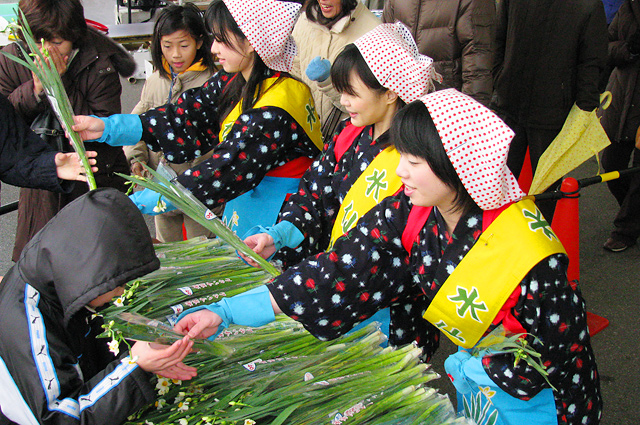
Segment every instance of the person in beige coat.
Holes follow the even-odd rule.
[[[340,103],[340,94],[334,89],[329,72],[331,64],[346,45],[351,43],[381,23],[379,19],[363,4],[358,0],[306,0],[305,9],[295,26],[292,34],[299,50],[290,73],[300,79],[310,87],[318,113],[322,123],[322,132],[324,141],[332,137],[338,123],[348,116],[346,111]]]
[[[216,72],[213,59],[209,52],[211,42],[199,10],[192,3],[187,3],[183,6],[172,5],[163,10],[156,21],[152,46],[152,57],[155,70],[147,79],[143,88],[140,101],[132,110],[132,114],[139,114],[168,103],[174,103],[185,90],[202,86]],[[212,233],[178,210],[155,216],[156,238],[163,243],[183,240],[183,224],[187,238],[202,236],[212,237]],[[153,152],[141,141],[135,145],[123,147],[125,154],[131,166],[131,173],[138,175],[145,175],[143,163],[156,170],[160,162],[179,174],[207,159],[211,156],[211,151],[192,161],[181,164],[174,164],[166,161],[162,152]]]

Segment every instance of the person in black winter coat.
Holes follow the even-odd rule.
[[[84,171],[76,153],[65,153],[57,152],[33,132],[20,117],[6,97],[0,95],[0,180],[8,184],[20,187],[38,188],[58,192],[70,192],[73,187],[73,183],[65,180],[73,180],[86,181]],[[95,156],[95,152],[88,152],[88,156]],[[91,159],[91,163],[95,164],[95,160]]]
[[[600,111],[602,125],[612,143],[602,152],[602,166],[606,172],[628,168],[630,159],[633,167],[640,166],[640,150],[635,147],[638,129],[640,129],[640,58],[640,3],[636,0],[627,0],[619,9],[609,28],[609,64],[614,67],[606,89],[612,93],[612,102],[608,108]],[[640,172],[607,182],[609,189],[621,207],[614,220],[614,228],[609,237],[604,243],[604,249],[614,252],[624,251],[630,246],[635,245],[640,234]]]
[[[601,74],[604,70],[607,54],[607,32],[604,8],[601,0],[501,0],[498,5],[497,14],[498,18],[494,67],[494,89],[491,107],[515,132],[508,156],[508,165],[515,176],[519,176],[528,146],[532,169],[535,173],[539,158],[560,131],[574,103],[583,111],[592,111],[599,106],[599,86]],[[548,207],[549,202],[538,205],[549,221],[554,207]]]
[[[150,235],[142,215],[126,195],[112,188],[98,189],[80,197],[61,210],[26,246],[19,260],[3,278],[0,293],[0,423],[39,424],[121,424],[130,415],[154,399],[154,388],[151,383],[152,372],[174,379],[189,379],[195,375],[195,370],[180,363],[194,344],[185,338],[168,347],[156,348],[145,342],[136,342],[129,352],[117,358],[108,351],[107,339],[96,339],[102,320],[94,315],[95,309],[123,292],[123,284],[159,268]]]
[[[122,88],[119,75],[126,78],[135,71],[135,60],[124,48],[105,35],[87,25],[84,15],[84,9],[80,0],[20,0],[18,5],[33,33],[34,39],[42,42],[41,46],[48,51],[49,61],[59,73],[74,114],[106,116],[121,112],[121,100]],[[50,116],[53,110],[40,80],[26,67],[0,53],[0,93],[6,96],[24,120],[56,149],[67,152],[72,151],[72,146],[67,139],[50,135],[53,130],[60,130],[59,122]],[[88,190],[86,186],[76,185],[70,193],[62,195],[41,190],[21,189],[15,241],[12,260],[17,261],[24,246],[61,208]],[[129,167],[122,148],[105,147],[97,143],[88,143],[86,148],[97,152],[98,171],[95,175],[97,187],[114,187],[126,193],[125,180],[114,173],[129,174]],[[2,48],[2,52],[21,57],[20,41]]]

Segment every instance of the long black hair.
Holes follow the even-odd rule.
[[[161,42],[163,36],[169,35],[181,30],[187,31],[196,42],[202,42],[200,47],[197,51],[194,62],[202,61],[203,66],[210,70],[215,70],[216,68],[212,54],[210,52],[211,42],[211,38],[206,28],[202,14],[198,7],[191,3],[186,3],[181,6],[172,4],[164,8],[159,15],[154,26],[154,30],[151,48],[151,55],[154,68],[159,72],[160,77],[167,79],[171,79],[169,73],[164,69]]]
[[[330,28],[339,20],[345,16],[349,15],[357,6],[358,0],[341,0],[341,12],[332,18],[326,18],[322,13],[318,0],[307,0],[305,7],[305,12],[308,20]]]
[[[478,208],[475,202],[468,193],[458,175],[446,152],[436,127],[427,108],[422,101],[417,100],[410,103],[400,110],[393,119],[390,130],[391,141],[398,152],[412,155],[424,159],[438,179],[451,188],[455,190],[456,194],[454,201],[453,209],[465,213],[473,208]]]
[[[336,58],[331,67],[331,77],[333,86],[338,92],[352,95],[356,95],[351,83],[351,75],[353,70],[367,87],[382,94],[388,90],[377,79],[372,72],[355,44],[352,43],[345,46],[342,52]]]
[[[237,73],[225,88],[219,102],[221,117],[225,117],[238,102],[242,101],[242,112],[252,108],[263,93],[261,84],[269,75],[269,68],[254,50],[254,59],[252,71],[248,80],[245,80],[241,73]],[[205,12],[205,21],[207,28],[212,35],[213,39],[230,47],[235,48],[232,34],[239,41],[247,40],[222,0],[213,0]],[[278,83],[285,76],[280,76],[274,85]]]

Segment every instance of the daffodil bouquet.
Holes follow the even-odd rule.
[[[518,365],[521,361],[525,361],[527,365],[537,371],[547,382],[552,389],[556,390],[549,380],[546,367],[540,360],[541,355],[529,343],[527,338],[542,344],[538,338],[534,335],[526,333],[521,333],[515,334],[507,332],[503,325],[499,325],[488,335],[481,340],[472,350],[472,356],[481,357],[487,354],[501,354],[505,353],[514,355],[514,367]]]
[[[103,337],[111,339],[110,346],[115,353],[121,344],[128,344],[126,340],[138,340],[168,344],[181,339],[182,335],[176,334],[170,326],[176,323],[178,315],[189,308],[218,301],[227,296],[232,296],[265,283],[270,279],[271,275],[263,270],[249,266],[238,257],[234,249],[219,239],[209,239],[202,237],[182,242],[156,245],[156,252],[161,262],[161,268],[127,284],[124,293],[115,299],[112,305],[101,312],[105,322]],[[228,355],[227,350],[216,342],[204,340],[196,342],[195,349],[219,356]]]
[[[187,358],[187,363],[198,368],[198,377],[189,382],[175,382],[159,377],[156,384],[157,401],[130,418],[129,424],[225,424],[232,425],[263,424],[432,424],[444,425],[468,423],[456,415],[448,398],[427,385],[439,376],[419,360],[421,350],[411,345],[396,349],[379,347],[384,337],[373,324],[334,341],[321,342],[306,332],[298,323],[288,319],[260,328],[247,330],[233,326],[220,342],[234,348],[233,354],[225,358],[207,356],[203,353]]]
[[[439,376],[420,360],[421,350],[412,345],[396,348],[380,348],[385,338],[374,323],[333,341],[319,341],[295,321],[280,315],[277,321],[260,328],[228,327],[214,341],[198,341],[197,352],[186,357],[185,363],[198,368],[198,376],[189,382],[171,381],[161,377],[156,379],[157,399],[129,419],[131,424],[223,424],[230,425],[273,424],[457,424],[466,423],[456,415],[448,398],[428,385]],[[106,325],[105,336],[111,337],[114,348],[124,339],[139,339],[169,343],[181,336],[173,334],[170,325],[181,305],[186,308],[189,302],[211,302],[243,291],[269,280],[271,275],[264,270],[249,267],[238,258],[233,247],[219,239],[196,238],[188,241],[156,245],[156,251],[161,261],[161,269],[128,284],[124,294],[102,312]]]
[[[113,305],[102,313],[107,320],[115,320],[114,329],[128,326],[119,320],[117,315],[124,311],[141,315],[151,319],[163,321],[170,325],[174,324],[178,315],[189,308],[218,301],[227,296],[232,296],[266,283],[271,279],[271,275],[264,270],[249,266],[237,256],[235,249],[218,238],[208,239],[202,237],[183,242],[155,245],[156,252],[161,262],[160,269],[128,283],[124,294],[116,299]]]
[[[53,110],[69,138],[72,146],[77,153],[84,168],[89,189],[93,191],[97,186],[86,152],[83,141],[77,132],[73,131],[71,127],[74,123],[73,117],[74,113],[60,76],[53,62],[48,60],[49,54],[47,50],[38,46],[24,14],[19,8],[14,11],[18,17],[18,23],[8,25],[12,33],[17,39],[20,32],[26,44],[26,49],[22,44],[18,44],[22,54],[22,58],[2,51],[5,56],[29,69],[41,82]]]

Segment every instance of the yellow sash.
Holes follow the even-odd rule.
[[[322,136],[320,129],[321,125],[317,114],[315,110],[313,99],[308,88],[302,83],[292,78],[282,78],[275,87],[273,87],[278,77],[271,77],[264,80],[262,84],[262,94],[259,100],[255,103],[254,108],[258,108],[266,106],[273,106],[281,108],[288,112],[295,120],[298,124],[302,126],[309,137],[321,152],[323,148]],[[223,121],[219,135],[219,140],[224,141],[232,126],[241,114],[242,106],[242,101],[239,101]]]
[[[331,236],[330,247],[334,244],[335,240],[354,227],[359,219],[382,200],[398,191],[402,184],[400,179],[395,172],[399,162],[400,156],[392,145],[378,154],[356,181],[346,194],[334,223]]]
[[[456,344],[464,348],[471,348],[478,342],[516,287],[533,267],[545,258],[555,253],[565,253],[564,248],[532,200],[523,200],[510,206],[499,215],[480,236],[478,240],[438,291],[423,317],[440,329]]]

